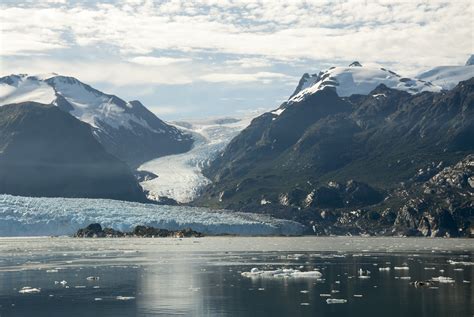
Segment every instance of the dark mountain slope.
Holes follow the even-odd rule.
[[[56,107],[32,102],[0,106],[0,193],[28,196],[108,198],[135,201],[144,201],[145,197],[126,164],[107,153],[92,135],[90,126],[80,121]]]
[[[474,78],[458,84],[453,90],[439,93],[427,92],[413,95],[380,85],[367,96],[355,95],[340,99],[333,90],[325,89],[297,102],[288,102],[282,105],[279,110],[267,113],[255,119],[252,124],[232,141],[221,156],[212,163],[205,173],[213,182],[195,203],[229,208],[276,213],[280,216],[316,220],[310,217],[294,214],[294,208],[318,212],[324,208],[357,208],[373,206],[381,202],[391,192],[407,186],[418,186],[416,175],[428,166],[441,167],[452,165],[474,152]],[[355,185],[359,198],[354,200],[349,192]]]

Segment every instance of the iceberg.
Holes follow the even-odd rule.
[[[79,229],[93,223],[100,223],[103,227],[107,227],[122,231],[131,231],[136,225],[143,225],[170,230],[179,230],[188,228],[207,234],[266,235],[301,235],[305,229],[302,224],[292,221],[273,218],[267,215],[219,210],[197,207],[157,205],[102,199],[68,198],[43,198],[0,195],[0,236],[35,236],[72,235]]]

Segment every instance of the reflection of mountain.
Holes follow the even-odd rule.
[[[101,144],[93,137],[90,126],[82,122],[65,112],[54,106],[28,102],[9,105],[0,107],[0,193],[28,196],[81,197],[108,198],[124,200],[144,201],[145,197],[126,164],[105,151]]]
[[[191,147],[192,141],[190,137],[174,127],[167,124],[159,119],[138,101],[126,102],[116,96],[103,93],[71,77],[60,76],[54,74],[45,76],[12,75],[0,78],[0,105],[29,101],[51,104],[56,106],[92,127],[94,135],[107,151],[133,166],[150,159],[165,155],[183,152]]]
[[[167,197],[182,203],[188,202],[192,200],[199,194],[201,189],[210,182],[201,172],[202,168],[208,165],[209,161],[215,158],[215,156],[223,150],[230,140],[249,124],[252,116],[246,116],[239,118],[219,118],[219,119],[182,122],[175,123],[180,129],[192,135],[195,143],[192,149],[185,153],[158,158],[142,164],[138,169],[140,171],[147,171],[157,175],[158,177],[141,182],[142,187],[148,192],[148,199],[160,200],[160,197]]]

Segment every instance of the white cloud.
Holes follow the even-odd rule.
[[[211,54],[234,54],[241,58],[240,67],[245,68],[269,67],[273,60],[290,61],[304,59],[335,64],[348,60],[375,61],[382,63],[401,65],[394,68],[400,71],[408,70],[413,73],[420,69],[442,64],[461,64],[474,47],[472,20],[474,6],[470,0],[460,0],[453,2],[437,0],[427,1],[385,0],[363,1],[357,0],[335,1],[261,1],[229,1],[211,0],[199,2],[180,0],[158,2],[146,0],[123,0],[116,5],[102,3],[86,5],[37,3],[33,2],[20,3],[12,2],[0,6],[1,24],[1,54],[5,56],[30,54],[34,52],[51,54],[56,50],[84,48],[92,50],[106,46],[120,58],[142,64],[158,66],[179,62],[157,57],[146,56],[132,57],[138,55],[148,55],[161,50],[174,51],[183,59],[196,52]]]
[[[164,66],[176,63],[189,62],[193,60],[189,58],[180,58],[164,57],[142,56],[138,56],[136,57],[131,58],[127,61],[129,61],[136,64],[148,66]]]
[[[27,58],[21,59],[17,58],[14,62],[3,63],[1,71],[4,75],[14,73],[20,73],[37,74],[53,72],[64,75],[73,76],[86,83],[107,83],[116,86],[155,84],[166,85],[190,84],[193,80],[190,76],[188,68],[174,67],[160,67],[137,65],[136,64],[101,60],[91,61],[72,60],[66,61],[44,58]]]
[[[293,77],[291,77],[281,73],[267,72],[259,72],[255,73],[212,73],[200,76],[201,80],[214,83],[225,82],[235,83],[250,82],[261,82],[266,84],[270,83],[274,80],[279,79],[288,79]]]

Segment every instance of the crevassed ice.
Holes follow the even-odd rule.
[[[226,211],[213,211],[207,208],[176,206],[168,206],[137,203],[103,199],[66,198],[37,198],[6,195],[0,195],[0,236],[28,236],[69,235],[92,223],[99,223],[104,227],[109,227],[123,231],[130,231],[137,225],[146,225],[171,230],[188,228],[208,234],[268,235],[294,235],[301,234],[304,228],[301,224],[291,221],[277,219],[264,215]]]
[[[181,129],[193,135],[195,141],[192,149],[188,152],[174,155],[165,156],[146,162],[139,167],[138,170],[151,172],[159,176],[154,179],[141,182],[141,186],[148,191],[148,198],[154,200],[159,200],[160,197],[166,196],[182,203],[186,203],[192,201],[199,193],[202,188],[210,183],[210,180],[205,177],[202,173],[202,168],[206,165],[220,153],[231,140],[235,136],[242,130],[250,124],[251,119],[260,113],[254,113],[254,114],[243,116],[228,123],[220,123],[219,119],[204,121],[200,121],[186,122],[187,127],[181,126],[177,126]]]

